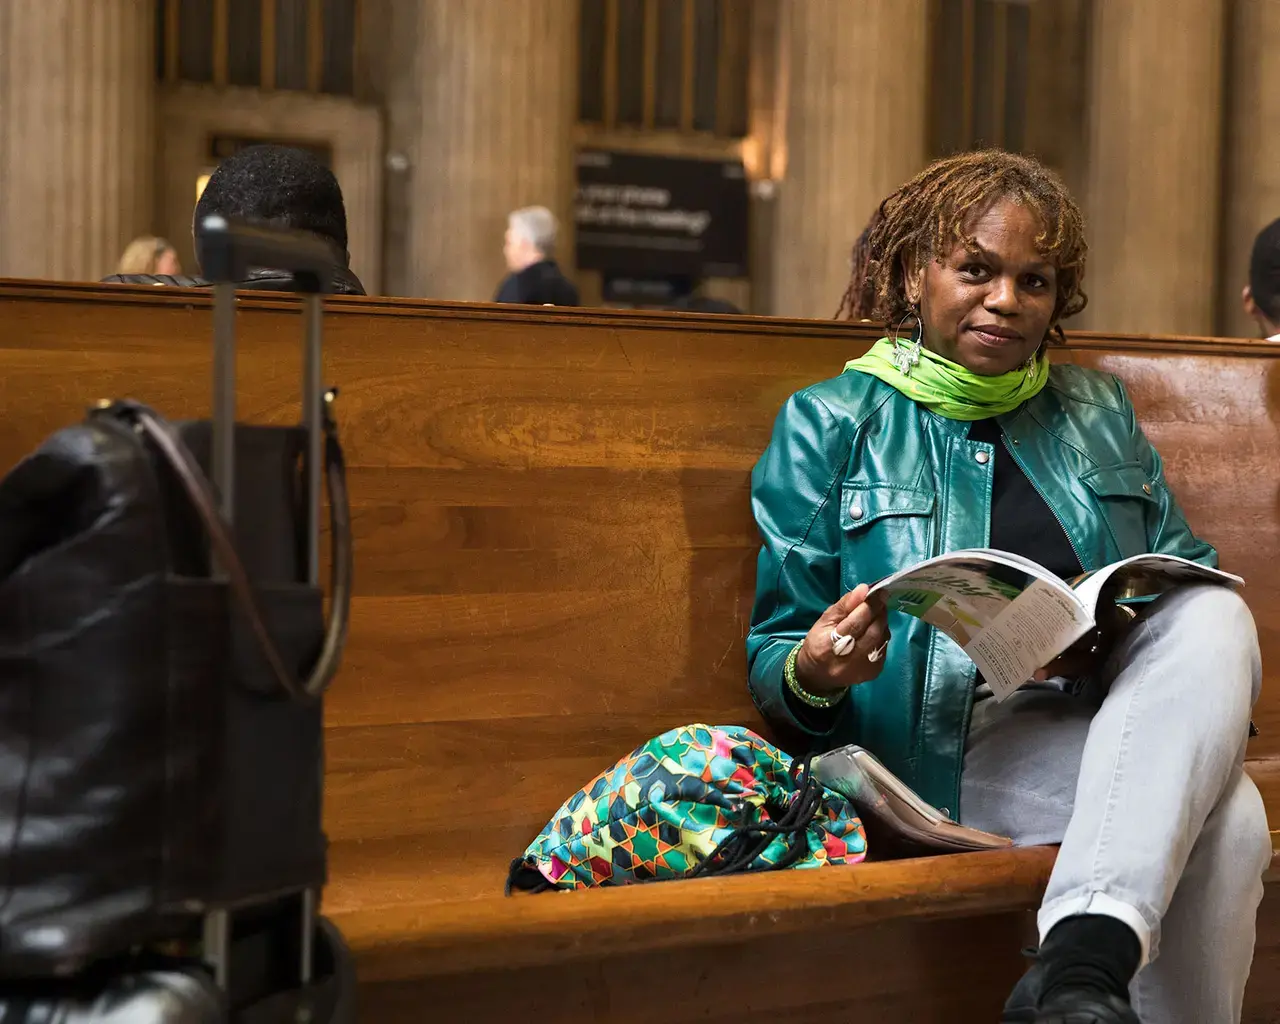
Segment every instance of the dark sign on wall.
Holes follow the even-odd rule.
[[[578,268],[648,277],[687,275],[698,278],[748,276],[748,187],[741,161],[714,161],[585,150],[578,153],[575,207],[576,259]]]
[[[602,277],[602,297],[607,301],[627,304],[668,306],[690,295],[695,288],[696,280],[688,275],[673,275],[662,277],[637,277],[633,275],[606,273]]]

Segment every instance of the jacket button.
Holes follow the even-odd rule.
[[[980,450],[975,453],[975,459],[977,463],[984,465],[988,463],[990,459],[990,454],[984,450]]]
[[[1152,488],[1150,484],[1144,483],[1142,488],[1145,494],[1150,495],[1152,494]]]
[[[850,515],[853,520],[860,520],[864,515],[864,511],[861,505],[855,501],[850,508]]]

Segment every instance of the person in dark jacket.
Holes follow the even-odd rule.
[[[331,290],[338,294],[366,294],[363,285],[349,267],[347,220],[342,192],[335,175],[316,156],[303,150],[272,144],[262,144],[245,148],[222,162],[210,177],[196,205],[193,228],[197,259],[201,261],[201,223],[211,215],[250,221],[270,226],[309,231],[331,242],[339,271],[335,274]],[[278,269],[255,269],[241,286],[269,290],[292,290],[292,276]]]
[[[495,302],[546,305],[576,306],[580,304],[578,289],[563,274],[553,258],[558,225],[553,214],[546,207],[534,206],[513,211],[509,216],[504,242],[504,254],[510,273],[502,282],[495,297]]]
[[[249,146],[222,162],[213,172],[196,204],[192,229],[197,261],[203,264],[201,227],[207,217],[216,215],[231,220],[241,220],[263,225],[311,232],[327,240],[332,246],[336,268],[329,289],[333,294],[366,295],[363,285],[349,267],[347,222],[343,195],[334,173],[312,154],[299,149],[271,144]],[[103,279],[103,283],[165,285],[183,287],[208,287],[208,282],[199,277],[157,273],[119,273]],[[281,269],[253,268],[237,288],[278,291],[297,290],[293,275]]]

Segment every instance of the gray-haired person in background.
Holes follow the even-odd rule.
[[[575,285],[564,276],[553,258],[558,225],[555,216],[545,207],[532,206],[513,211],[509,216],[504,242],[504,254],[510,273],[500,285],[494,301],[502,303],[573,306],[579,305],[579,294]]]

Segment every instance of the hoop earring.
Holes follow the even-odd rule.
[[[893,349],[891,360],[903,375],[909,377],[914,367],[919,364],[922,345],[922,323],[918,303],[913,303],[908,312],[894,328],[892,339]],[[913,317],[915,322],[910,343],[904,343],[900,337],[901,326]]]

